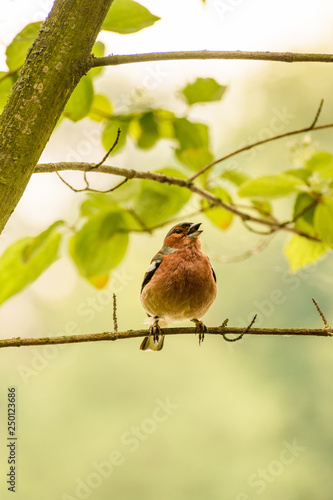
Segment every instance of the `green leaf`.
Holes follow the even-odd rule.
[[[63,222],[59,221],[36,237],[28,237],[21,239],[8,247],[0,258],[0,280],[1,284],[0,293],[0,304],[15,294],[19,292],[29,284],[36,280],[57,258],[59,246],[61,241],[61,234],[54,229]]]
[[[93,56],[97,58],[98,57],[103,57],[105,54],[105,45],[101,41],[97,41],[94,45],[92,51]],[[90,69],[88,74],[90,78],[94,78],[101,73],[104,69],[103,67],[95,67],[95,68]]]
[[[176,151],[176,155],[178,159],[191,169],[196,171],[212,161],[213,157],[209,150],[209,130],[207,125],[200,123],[195,123],[190,121],[186,118],[175,118],[173,121],[174,131],[174,135],[179,144],[179,147]]]
[[[89,118],[95,121],[100,122],[111,117],[112,111],[112,106],[110,102],[106,96],[99,94],[95,94],[88,114]]]
[[[61,220],[60,220],[53,223],[49,228],[44,231],[39,235],[35,237],[31,238],[31,241],[29,245],[27,245],[22,253],[23,262],[28,263],[39,249],[47,240],[54,231],[56,227],[65,223]]]
[[[205,216],[209,218],[216,226],[225,231],[231,224],[233,219],[233,214],[229,211],[225,209],[220,207],[215,206],[210,209],[204,212]],[[232,201],[231,197],[228,192],[224,189],[220,187],[216,187],[208,190],[213,194],[219,198],[223,201],[227,203],[231,203]],[[209,200],[202,199],[201,203],[202,209],[210,206]]]
[[[306,164],[307,168],[313,172],[318,172],[323,179],[333,179],[333,155],[330,153],[322,151],[315,154],[308,160]]]
[[[168,110],[162,109],[155,109],[154,112],[159,124],[159,134],[161,138],[174,139],[174,129],[173,122],[175,118],[175,117],[174,113]]]
[[[284,250],[284,252],[289,262],[290,268],[293,273],[299,269],[306,266],[310,265],[322,258],[328,250],[328,248],[325,244],[307,239],[307,238],[294,234],[292,236]]]
[[[224,171],[223,171],[220,177],[227,180],[237,186],[239,186],[250,179],[249,175],[242,172],[240,172],[236,170],[226,170]]]
[[[189,84],[182,90],[182,94],[184,95],[187,102],[190,106],[196,103],[218,101],[221,99],[227,88],[226,86],[221,85],[217,83],[215,79],[211,78],[197,78],[194,83]]]
[[[169,219],[177,214],[183,206],[187,203],[191,196],[191,193],[188,189],[172,185],[166,185],[161,183],[144,180],[141,183],[141,188],[133,204],[133,210],[144,223],[148,227],[153,226]],[[177,169],[165,168],[156,172],[175,177],[186,178]]]
[[[144,149],[148,149],[154,146],[159,138],[159,128],[158,123],[153,112],[149,111],[141,115],[137,122],[138,126],[135,136],[136,142],[139,148]]]
[[[92,81],[87,75],[83,76],[74,90],[70,98],[65,107],[64,112],[64,116],[75,122],[80,120],[88,114],[92,104],[94,95],[94,91]]]
[[[12,87],[17,79],[13,76],[10,76],[8,73],[4,72],[0,72],[0,114],[1,112],[5,106]]]
[[[86,198],[81,205],[80,210],[81,216],[86,217],[91,217],[99,214],[103,212],[116,212],[121,210],[121,207],[115,202],[111,193],[88,193]]]
[[[129,232],[136,229],[142,229],[142,227],[132,214],[130,209],[128,201],[132,201],[138,193],[140,188],[139,183],[132,182],[125,184],[112,193],[89,193],[86,200],[81,205],[81,216],[90,218],[104,213],[117,212],[122,214],[122,230],[126,230]],[[124,206],[120,205],[123,201]]]
[[[182,150],[202,148],[202,147],[209,148],[209,130],[207,125],[200,123],[196,123],[192,122],[186,118],[175,118],[173,122],[174,128],[175,137],[179,143],[180,149]]]
[[[35,39],[40,28],[42,23],[40,22],[34,22],[36,23],[31,23],[26,26],[17,34],[13,40],[8,46],[6,50],[6,62],[8,67],[10,71],[15,71],[21,68],[23,65],[26,57],[27,51],[30,47]]]
[[[107,281],[106,277],[112,269],[118,266],[123,259],[126,253],[128,242],[128,233],[121,213],[112,211],[110,212],[102,212],[95,216],[92,216],[76,234],[70,239],[69,246],[69,252],[81,275],[91,281],[91,283],[98,287],[105,286]]]
[[[116,153],[125,145],[130,121],[131,121],[132,117],[124,116],[119,116],[117,117],[113,117],[108,120],[102,134],[102,142],[105,149],[108,150],[111,148],[115,141],[117,136],[118,129],[120,129],[120,136],[118,142],[116,146],[111,153],[111,155]]]
[[[213,160],[213,156],[210,151],[205,148],[196,148],[198,149],[176,150],[176,155],[179,160],[185,165],[192,170],[196,172],[208,164]],[[208,176],[208,173],[203,175]],[[202,180],[205,177],[201,177]]]
[[[97,41],[93,46],[92,53],[94,56],[95,57],[103,57],[105,54],[105,45],[103,42],[99,41]]]
[[[333,160],[333,156],[330,152],[321,151],[316,153],[306,162],[306,167],[312,171],[315,171],[319,169],[328,164],[331,164]]]
[[[154,15],[147,9],[138,3],[132,0],[114,0],[114,1],[104,21],[102,28],[104,30],[110,31],[122,34],[127,34],[137,32],[144,28],[151,26],[161,18]]]
[[[314,225],[320,239],[332,248],[333,248],[333,199],[324,199],[318,204],[315,210],[314,217]]]
[[[284,173],[292,176],[297,177],[304,181],[306,183],[308,183],[308,179],[311,174],[311,171],[307,169],[303,168],[299,168],[295,169],[290,169],[284,172]]]
[[[251,203],[258,211],[263,217],[267,216],[272,213],[272,208],[270,203],[265,200],[251,200]]]
[[[303,215],[296,217],[300,214],[306,209],[312,205],[313,205],[314,201],[313,197],[306,193],[301,193],[297,195],[293,211],[293,218],[296,218],[295,223],[295,228],[306,233],[310,235],[314,235],[314,225],[313,218],[314,218],[315,206],[305,211]]]
[[[119,203],[124,209],[128,209],[132,201],[138,193],[140,189],[139,182],[133,181],[135,182],[128,182],[124,184],[118,188],[113,192],[109,194],[106,194],[106,196],[110,196],[111,199],[117,203]]]
[[[264,198],[276,198],[285,196],[296,191],[299,186],[304,184],[300,178],[283,173],[282,174],[263,176],[256,179],[252,179],[242,184],[238,192],[239,196],[243,197]]]

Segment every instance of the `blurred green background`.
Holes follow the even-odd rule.
[[[5,482],[8,470],[6,441],[7,387],[17,387],[17,499],[34,499],[182,499],[281,500],[330,499],[332,488],[333,353],[330,339],[282,337],[249,337],[230,345],[221,338],[207,335],[201,348],[193,336],[166,337],[164,350],[158,353],[139,352],[139,340],[58,346],[9,348],[0,350],[0,498],[10,498]],[[321,99],[326,99],[319,123],[333,121],[332,72],[330,65],[208,61],[158,63],[159,74],[153,87],[143,84],[156,68],[156,63],[108,69],[99,80],[100,87],[119,107],[153,101],[178,110],[177,90],[198,76],[211,76],[229,88],[221,103],[196,107],[192,116],[210,124],[216,157],[274,131],[274,116],[285,117],[278,122],[284,132],[311,124]],[[141,2],[162,18],[161,25],[142,32],[126,38],[110,34],[104,41],[112,52],[207,48],[228,49],[228,39],[233,49],[331,52],[333,9],[330,2],[280,2],[279,7],[263,2],[207,2],[206,8],[199,2],[153,2]],[[281,250],[289,236],[279,233],[262,253],[236,263],[220,262],[222,257],[239,255],[258,244],[261,236],[248,232],[237,220],[230,231],[221,233],[203,216],[191,222],[203,222],[202,248],[210,256],[218,278],[218,298],[205,318],[206,325],[219,325],[227,317],[231,326],[244,326],[257,313],[257,327],[321,327],[321,321],[310,299],[316,298],[330,323],[333,319],[331,312],[333,264],[331,257],[292,276]],[[149,234],[131,236],[130,250],[105,291],[97,291],[78,276],[67,258],[57,261],[38,281],[0,308],[0,338],[49,336],[112,330],[112,292],[117,293],[119,330],[142,328],[146,317],[139,300],[140,281],[151,258],[158,251],[168,227]],[[39,232],[56,219],[76,220],[79,202],[84,196],[74,194],[54,175],[35,175],[0,240],[1,250],[19,237]],[[85,161],[98,161],[104,154],[99,138],[99,126],[85,119],[77,125],[64,119],[48,145],[41,161],[70,160],[76,153]],[[290,162],[290,144],[303,137],[276,142],[234,158],[228,166],[249,172],[275,173]],[[111,159],[114,165],[147,170],[174,164],[171,145],[166,143],[144,154],[129,144],[125,151]],[[47,8],[39,2],[24,7],[22,2],[7,0],[9,19],[12,7],[27,9],[16,15],[17,29],[13,34]],[[312,133],[312,146],[332,152],[332,130]],[[81,174],[68,173],[65,178],[80,186]],[[106,185],[108,177],[93,178],[98,188]],[[175,27],[181,32],[173,41],[165,38]],[[280,305],[273,302],[272,291],[280,290]],[[288,210],[288,200],[280,204],[282,217]],[[184,221],[193,208],[187,207],[179,221]],[[221,15],[222,4],[231,8]]]

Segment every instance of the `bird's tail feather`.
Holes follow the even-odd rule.
[[[159,335],[155,342],[154,339],[154,335],[149,335],[144,338],[140,346],[140,350],[160,351],[163,347],[164,341],[164,335]]]

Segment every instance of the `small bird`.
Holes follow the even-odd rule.
[[[198,229],[202,223],[191,223],[185,222],[176,225],[170,229],[165,238],[162,248],[153,258],[144,276],[141,291],[141,302],[151,322],[149,335],[145,337],[141,344],[140,349],[158,351],[162,349],[164,341],[164,336],[161,331],[161,327],[173,321],[190,320],[194,322],[199,333],[199,345],[203,340],[207,327],[199,320],[208,310],[214,301],[217,294],[216,277],[209,259],[201,250],[200,235],[203,231]]]

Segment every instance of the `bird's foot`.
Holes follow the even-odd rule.
[[[159,325],[159,319],[157,316],[154,320],[149,329],[149,334],[143,340],[140,346],[140,350],[160,351],[163,347],[164,341],[164,336],[161,329]]]
[[[192,319],[191,321],[195,323],[196,328],[196,332],[198,332],[199,336],[199,344],[200,346],[204,339],[204,335],[208,330],[205,324],[201,321],[197,319]]]
[[[149,336],[153,336],[154,343],[158,343],[159,342],[159,338],[162,332],[161,333],[161,329],[159,325],[159,318],[156,318],[153,323],[150,327]]]

